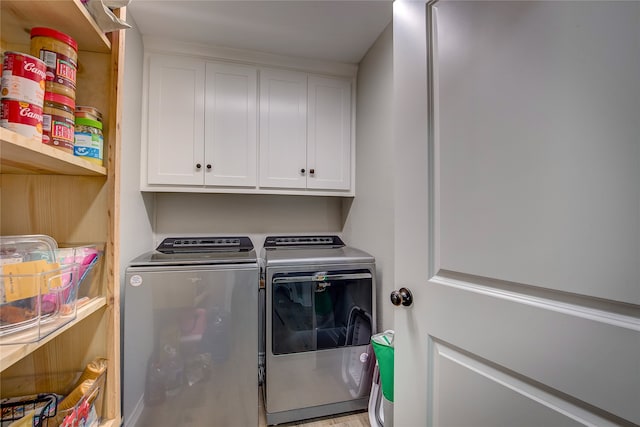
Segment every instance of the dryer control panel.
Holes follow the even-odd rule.
[[[316,235],[312,236],[269,236],[265,239],[264,248],[268,249],[281,248],[317,247],[328,248],[336,248],[345,246],[344,242],[336,235]]]

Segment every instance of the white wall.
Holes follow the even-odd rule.
[[[156,198],[156,217],[155,230],[157,243],[165,237],[170,236],[213,235],[247,235],[251,238],[259,253],[265,237],[270,234],[331,233],[340,233],[342,229],[341,199],[333,197],[224,194],[157,193]]]
[[[151,248],[153,238],[152,224],[153,200],[152,195],[142,195],[139,190],[140,145],[141,133],[141,104],[143,49],[141,36],[135,29],[133,18],[129,16],[128,21],[134,28],[125,31],[125,59],[123,88],[121,129],[122,133],[120,175],[120,252],[121,314],[126,303],[124,281],[126,267],[131,259]],[[123,386],[127,391],[127,395],[141,396],[144,390],[135,390],[131,384],[144,384],[144,380],[129,382],[126,378],[138,377],[144,378],[146,360],[139,363],[123,363]],[[126,421],[137,403],[137,399],[123,399],[123,415]],[[121,336],[123,336],[124,321],[121,325]],[[123,358],[125,352],[121,352]]]
[[[125,39],[126,43],[122,106],[122,128],[120,188],[120,239],[122,244],[120,248],[121,277],[124,277],[125,269],[130,260],[144,251],[149,250],[152,243],[153,194],[144,195],[140,191],[140,157],[142,90],[143,49],[141,36],[134,28],[126,31]],[[133,18],[129,17],[128,22],[135,26]]]
[[[393,188],[394,180],[392,132],[392,103],[393,87],[392,83],[393,50],[392,25],[390,24],[369,50],[359,65],[357,85],[356,162],[356,198],[344,202],[345,220],[343,235],[348,244],[365,250],[375,256],[377,271],[377,322],[378,330],[393,329],[393,307],[389,301],[389,295],[394,288],[394,247]]]

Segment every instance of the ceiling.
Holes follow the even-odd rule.
[[[359,63],[368,49],[391,21],[392,15],[392,0],[360,0],[352,1],[328,0],[324,1],[304,0],[274,1],[270,0],[254,1],[237,0],[233,1],[202,0],[198,1],[178,0],[132,0],[127,9],[135,22],[135,26],[143,36],[153,36],[173,39],[184,42],[257,51],[275,54],[355,64]]]

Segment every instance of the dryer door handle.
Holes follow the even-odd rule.
[[[273,283],[290,283],[310,281],[315,282],[320,282],[340,280],[361,279],[370,279],[373,277],[371,273],[354,273],[350,274],[317,274],[310,276],[281,277],[277,277],[272,280]]]

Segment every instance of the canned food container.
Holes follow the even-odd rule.
[[[97,121],[101,122],[103,121],[102,114],[97,108],[89,106],[75,106],[75,117],[80,118],[86,118]]]
[[[46,74],[46,66],[44,62],[37,58],[20,52],[11,52],[7,51],[4,54],[0,91],[2,98],[14,99],[27,102],[42,107],[44,97]]]
[[[53,29],[41,27],[34,27],[31,31],[31,54],[43,60],[47,67],[45,87],[47,91],[66,96],[75,100],[77,65],[77,53],[78,47],[76,41],[68,35]]]
[[[43,112],[41,107],[24,101],[9,99],[2,99],[0,111],[0,126],[22,135],[30,139],[35,142],[41,142],[42,138],[42,132]]]
[[[74,113],[75,101],[68,97],[54,93],[46,92],[43,111],[43,129],[42,142],[68,152],[72,154],[74,150],[75,128],[75,120]]]
[[[85,118],[76,118],[75,123],[75,132],[74,155],[82,157],[91,162],[99,165],[103,165],[103,144],[102,123],[98,121]]]

